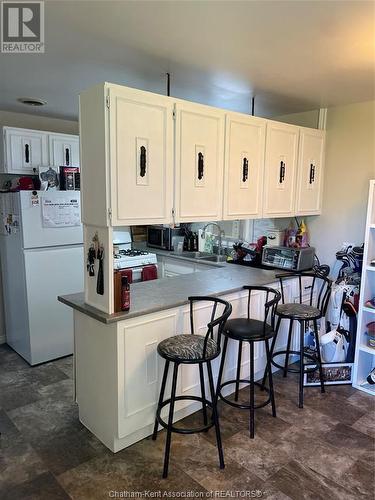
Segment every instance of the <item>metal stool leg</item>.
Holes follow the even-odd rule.
[[[278,333],[280,326],[281,321],[281,317],[279,316],[277,320],[276,328],[274,337],[273,337],[270,351],[271,361],[274,350]],[[261,384],[261,389],[263,390],[265,386],[267,375],[267,370],[265,369],[264,375]]]
[[[168,372],[170,362],[166,359],[165,363],[160,392],[159,398],[158,405],[157,409],[160,410],[161,405],[163,401]],[[152,438],[154,440],[156,440],[157,436],[158,422],[157,418],[155,418],[154,428]]]
[[[168,469],[170,452],[172,428],[173,422],[173,416],[175,400],[176,392],[177,381],[178,369],[178,363],[174,363],[174,367],[173,374],[171,395],[170,408],[169,413],[167,433],[165,449],[164,465],[163,472],[163,478],[166,478],[168,475]]]
[[[288,333],[287,346],[285,360],[284,368],[283,373],[283,377],[287,377],[288,369],[289,357],[290,351],[290,347],[293,330],[293,320],[292,318],[289,322],[289,329]]]
[[[305,323],[302,319],[300,322],[300,355],[299,366],[300,370],[299,375],[299,408],[303,408],[303,393],[304,385],[303,387],[304,379],[304,341],[305,327]]]
[[[314,326],[314,330],[316,346],[317,350],[317,355],[319,366],[319,372],[321,388],[321,393],[325,393],[324,375],[323,371],[322,364],[320,349],[319,332],[317,323],[317,319],[313,321]]]
[[[254,405],[255,407],[254,398],[254,344],[253,342],[249,342],[250,346],[250,438],[254,438]]]
[[[217,445],[218,449],[220,469],[224,469],[225,465],[224,461],[222,445],[217,409],[217,394],[215,391],[212,372],[211,361],[207,361],[207,367],[209,383],[212,403],[212,415],[215,426]]]
[[[207,425],[208,421],[207,416],[207,410],[205,402],[204,402],[206,398],[205,393],[205,386],[204,379],[203,364],[199,362],[200,386],[201,384],[201,393],[203,401],[202,404],[203,415],[204,425]]]
[[[269,385],[270,396],[271,400],[272,412],[273,417],[276,417],[276,408],[274,396],[273,379],[272,370],[271,357],[268,340],[265,340],[265,343],[267,362],[268,369]]]
[[[238,344],[238,352],[237,367],[236,382],[235,389],[235,393],[234,400],[237,401],[238,401],[239,386],[240,382],[239,383],[240,378],[241,366],[242,346],[242,341],[240,340]]]
[[[226,355],[228,342],[228,337],[224,337],[224,341],[221,359],[219,371],[218,375],[216,392],[215,399],[215,404],[217,404],[222,378]]]

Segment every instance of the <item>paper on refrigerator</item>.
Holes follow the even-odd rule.
[[[48,228],[58,228],[78,226],[81,224],[80,217],[80,198],[69,192],[59,193],[54,192],[52,197],[47,194],[42,197],[42,226]]]

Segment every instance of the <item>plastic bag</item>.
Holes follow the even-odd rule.
[[[346,362],[347,346],[347,342],[343,334],[336,330],[331,330],[333,331],[328,332],[320,337],[321,353],[322,361],[326,363],[341,362]]]

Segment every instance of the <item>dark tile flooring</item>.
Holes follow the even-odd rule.
[[[349,386],[329,386],[324,396],[315,388],[306,388],[305,407],[302,411],[297,406],[297,379],[291,374],[285,380],[278,373],[275,377],[278,419],[271,417],[269,407],[256,412],[256,438],[250,441],[248,434],[248,413],[220,404],[221,425],[226,465],[225,470],[219,470],[213,430],[205,434],[187,435],[173,435],[169,479],[161,479],[165,432],[159,433],[156,443],[148,438],[116,454],[112,454],[87,430],[80,424],[76,405],[72,401],[72,357],[32,368],[7,346],[0,347],[0,499],[79,499],[90,500],[125,497],[127,492],[145,492],[146,498],[153,494],[163,498],[166,492],[176,497],[180,494],[208,498],[219,491],[221,496],[244,498],[254,497],[278,500],[325,499],[374,499],[374,476],[375,400]],[[201,415],[197,413],[185,419],[184,424],[201,423]],[[247,392],[244,388],[240,397],[246,399]]]

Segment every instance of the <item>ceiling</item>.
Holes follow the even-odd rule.
[[[255,115],[274,116],[341,104],[375,99],[375,37],[374,2],[338,0],[222,1],[70,1],[46,0],[45,7],[46,54],[0,54],[0,109],[38,114],[69,119],[78,119],[78,94],[82,90],[102,80],[165,94],[165,72],[171,72],[171,94],[177,97],[249,113],[251,98],[255,94]],[[25,96],[45,99],[48,103],[45,107],[36,109],[17,103],[16,98]]]

